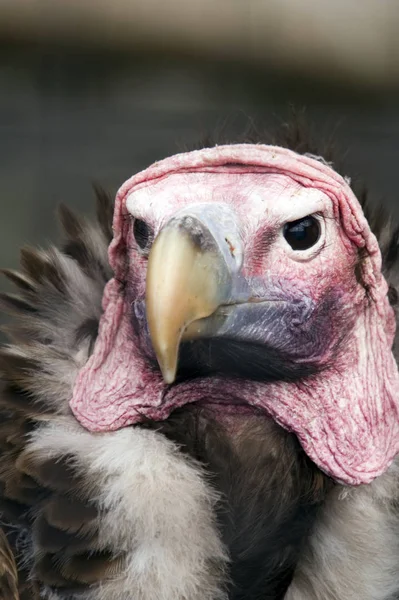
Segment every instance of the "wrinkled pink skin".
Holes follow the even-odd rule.
[[[146,418],[164,420],[176,408],[190,402],[238,403],[260,408],[285,428],[295,432],[306,452],[319,467],[338,481],[349,484],[367,483],[386,470],[399,448],[398,406],[399,390],[398,372],[391,350],[395,326],[393,313],[386,298],[387,286],[381,275],[379,250],[357,203],[345,181],[328,167],[315,160],[282,149],[254,146],[238,146],[212,149],[167,159],[127,182],[118,194],[114,224],[115,239],[110,249],[110,258],[117,277],[108,283],[104,296],[104,312],[94,353],[77,378],[71,408],[82,425],[93,431],[113,430],[137,423]],[[284,382],[260,383],[223,377],[201,378],[170,386],[165,385],[158,369],[154,369],[143,347],[143,331],[131,326],[135,302],[144,299],[147,259],[138,250],[132,234],[132,219],[126,208],[127,201],[131,215],[147,221],[157,233],[177,211],[190,204],[212,202],[227,203],[233,210],[239,224],[243,255],[242,271],[247,279],[266,280],[270,278],[308,298],[315,306],[333,292],[339,310],[331,311],[330,321],[321,323],[327,340],[317,360],[322,370],[310,379],[291,383]],[[283,239],[282,228],[285,222],[295,220],[309,214],[319,214],[322,224],[322,240],[310,251],[296,254]],[[368,295],[355,276],[358,248],[366,245],[370,255],[363,267],[363,278],[369,289]],[[241,162],[251,167],[217,167],[227,162]],[[120,280],[126,281],[126,292],[121,291]]]

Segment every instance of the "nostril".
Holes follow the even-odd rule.
[[[215,240],[210,230],[198,219],[194,216],[190,215],[186,215],[182,217],[176,217],[170,220],[168,226],[176,227],[184,231],[189,236],[191,241],[196,248],[202,252],[213,250],[216,246]]]
[[[145,221],[135,218],[133,226],[133,234],[137,244],[139,248],[142,252],[149,250],[153,240],[153,231],[149,225]]]

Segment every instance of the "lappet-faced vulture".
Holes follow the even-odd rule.
[[[2,306],[17,316],[7,330],[10,342],[1,349],[0,504],[4,534],[0,541],[0,597],[9,600],[36,598],[62,600],[392,600],[399,597],[399,387],[395,348],[398,257],[398,233],[386,219],[366,218],[361,196],[355,194],[349,180],[311,149],[249,143],[218,145],[166,158],[133,176],[117,193],[114,210],[106,195],[98,190],[98,220],[94,223],[77,218],[68,208],[60,209],[66,240],[61,248],[22,251],[20,272],[4,270],[20,292],[1,295]]]

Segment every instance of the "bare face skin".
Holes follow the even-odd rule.
[[[146,418],[162,422],[177,408],[194,403],[207,404],[219,419],[228,414],[258,410],[297,435],[308,456],[324,471],[341,481],[359,483],[369,481],[390,463],[399,443],[396,391],[399,386],[397,369],[391,350],[395,325],[393,312],[387,300],[387,286],[381,275],[378,245],[349,186],[337,173],[321,162],[277,147],[244,146],[220,147],[176,156],[156,164],[126,183],[118,194],[110,259],[116,275],[104,295],[105,310],[94,354],[79,376],[71,406],[80,423],[94,431],[105,431],[137,423]]]

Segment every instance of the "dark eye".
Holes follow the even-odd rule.
[[[144,221],[139,219],[135,219],[133,226],[133,233],[137,244],[142,251],[146,250],[150,247],[152,240],[153,232],[149,225]]]
[[[321,230],[319,221],[314,216],[307,216],[307,217],[285,224],[283,233],[286,240],[293,250],[302,251],[309,249],[316,244],[320,237]]]

